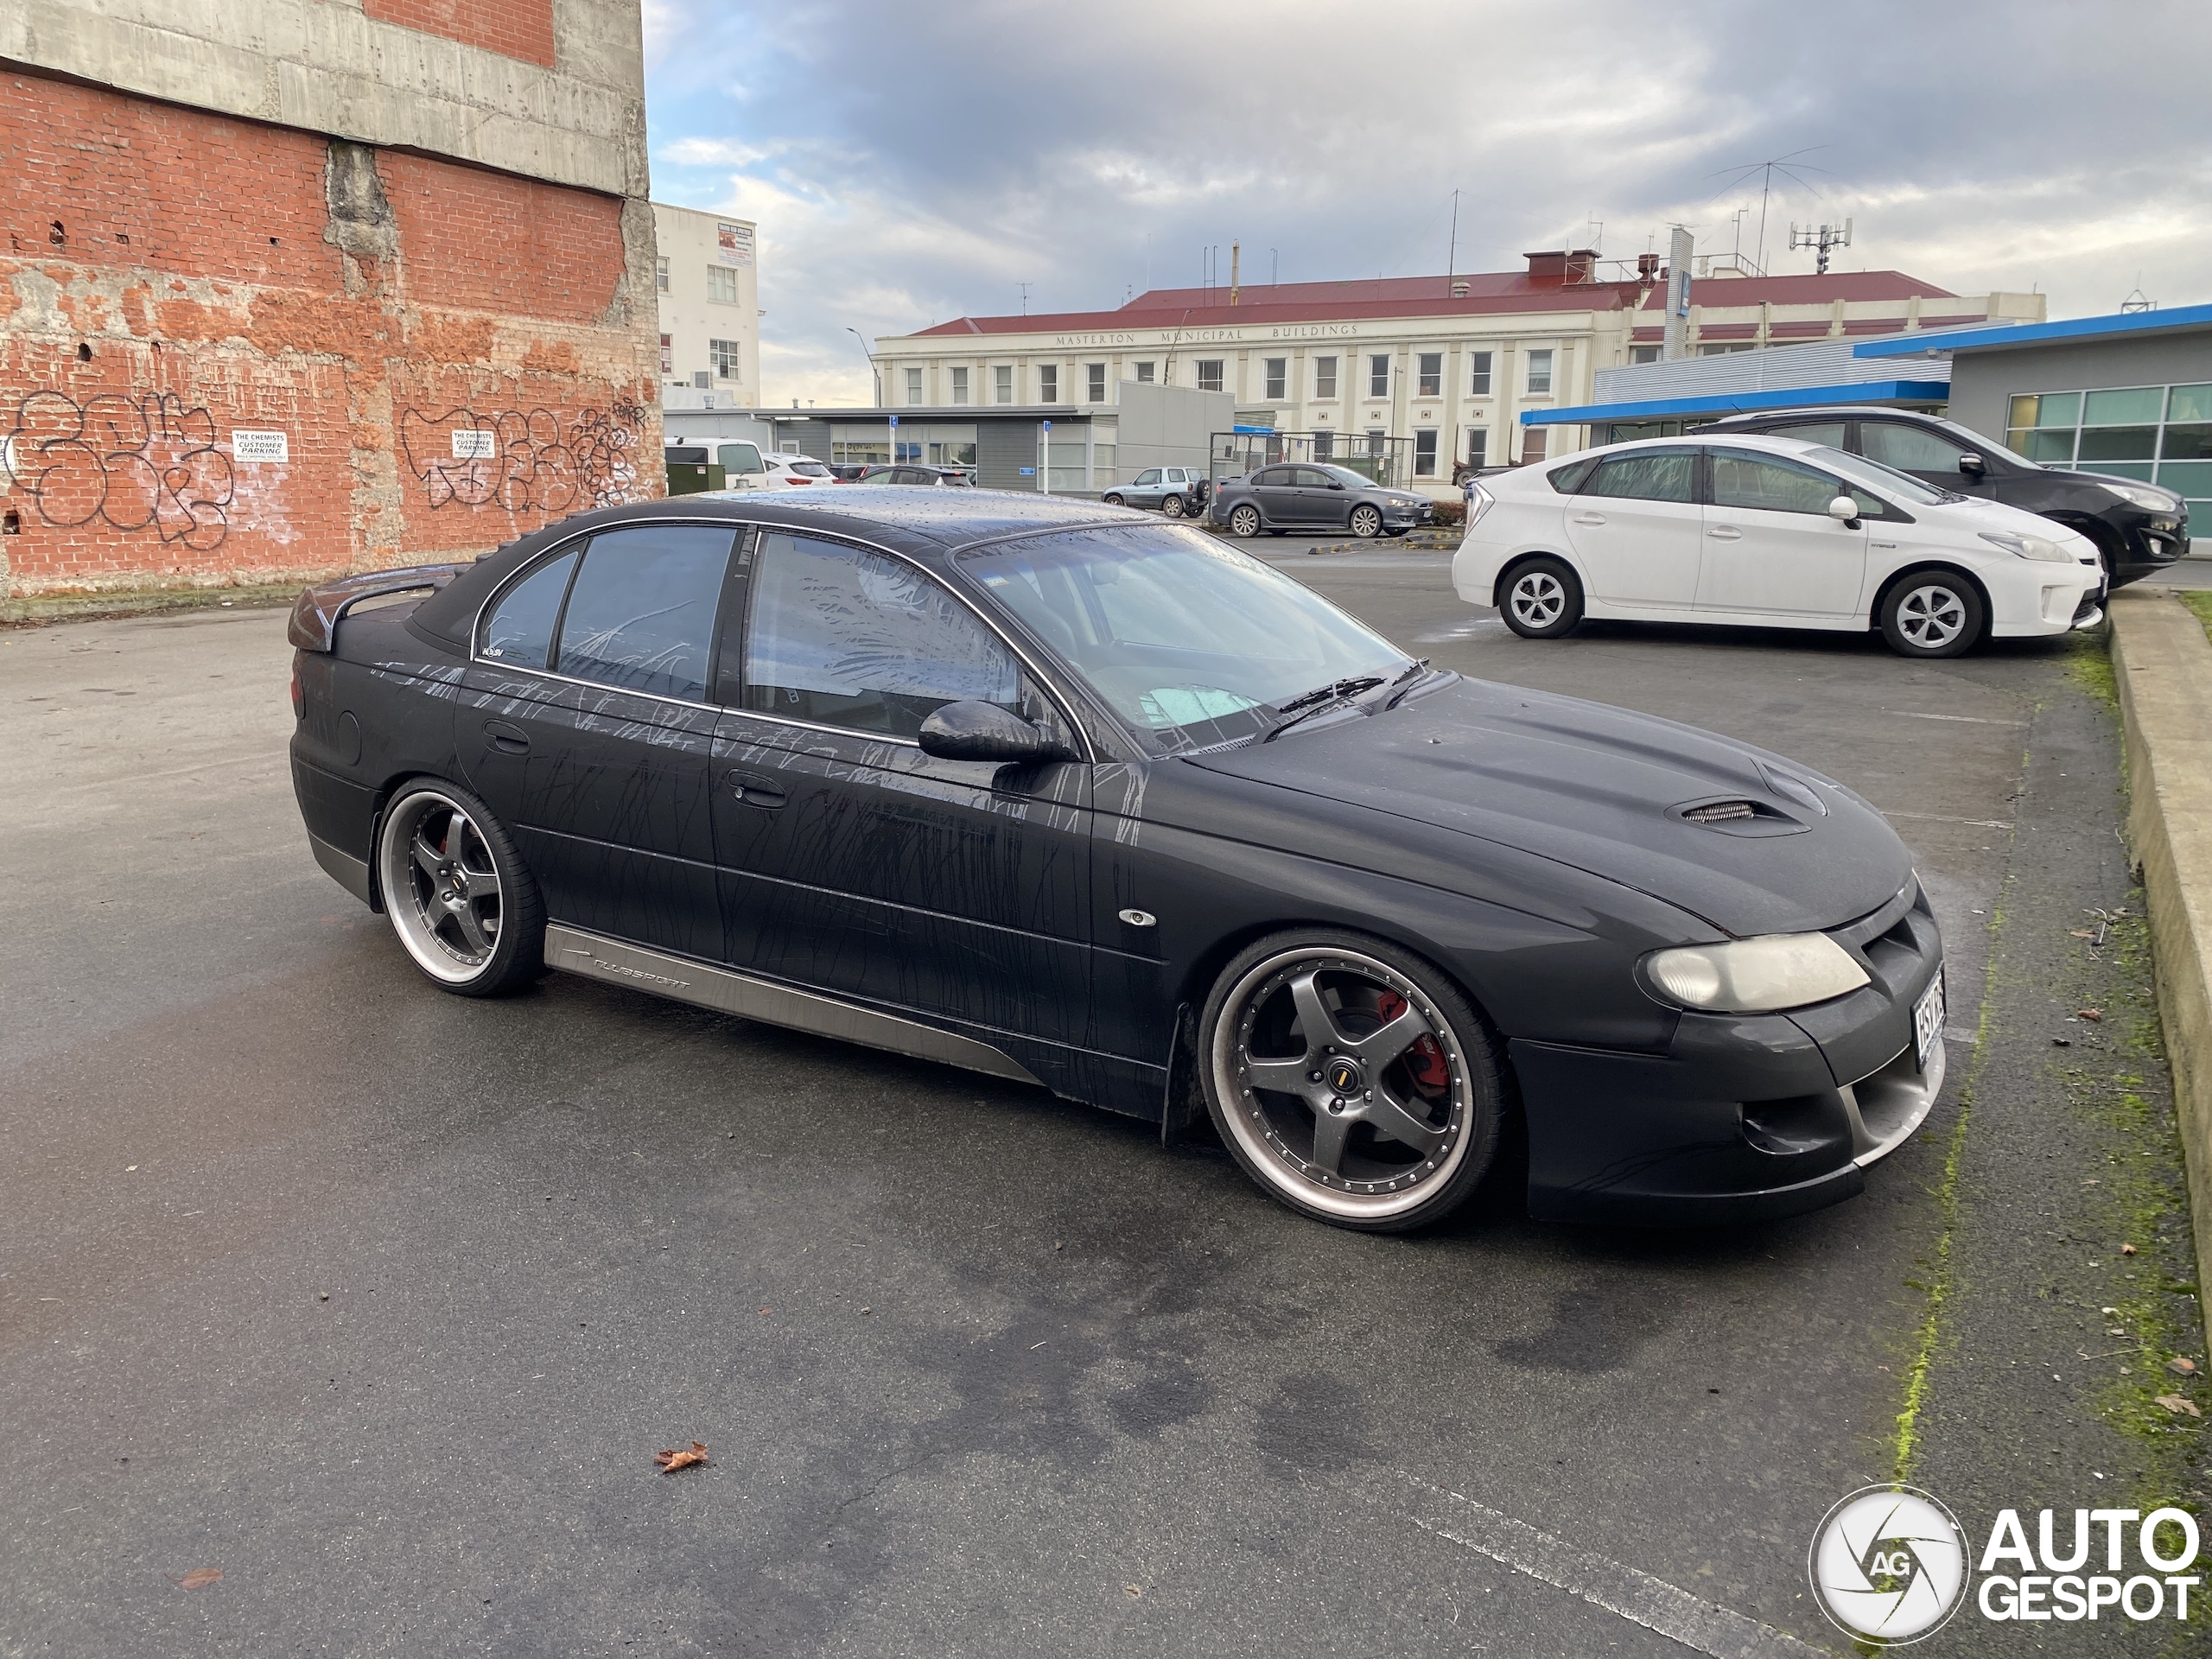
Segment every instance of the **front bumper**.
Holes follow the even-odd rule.
[[[2190,552],[2190,533],[2186,509],[2177,517],[2170,518],[2162,514],[2130,526],[2125,533],[2121,552],[2113,560],[2111,587],[2118,588],[2163,570]],[[2171,524],[2171,528],[2158,528],[2162,524]]]
[[[1874,982],[1842,998],[1786,1014],[1682,1014],[1667,1054],[1636,1054],[1515,1039],[1507,1045],[1526,1111],[1529,1147],[1529,1211],[1539,1218],[1655,1224],[1741,1224],[1801,1213],[1842,1200],[1863,1190],[1866,1172],[1918,1130],[1942,1088],[1946,1067],[1942,1035],[1936,1035],[1924,1072],[1918,1065],[1911,1009],[1942,969],[1942,944],[1924,897],[1910,888],[1874,913],[1831,934],[1861,960]]]

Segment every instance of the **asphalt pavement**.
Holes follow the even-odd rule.
[[[1450,593],[1446,556],[1398,549],[1313,556],[1258,549],[1417,652],[1464,671],[1653,710],[1802,757],[1872,799],[1913,847],[1949,942],[1952,1080],[1929,1126],[1841,1207],[1760,1229],[1655,1234],[1531,1224],[1502,1182],[1431,1235],[1376,1239],[1301,1222],[1260,1196],[1210,1142],[1163,1148],[1146,1128],[993,1080],[698,1012],[565,976],[492,1004],[441,995],[308,857],[283,760],[290,725],[281,613],[229,612],[0,633],[0,922],[13,946],[0,961],[0,1653],[1646,1654],[1847,1652],[1806,1592],[1806,1547],[1831,1503],[1902,1470],[1948,1501],[1978,1541],[1997,1509],[2205,1500],[2194,1421],[2152,1405],[2170,1351],[2203,1361],[2166,1085],[2119,823],[2118,744],[2094,636],[1910,664],[1858,638],[1593,625],[1566,642],[1525,643]],[[2191,1631],[2103,1624],[1948,1627],[1926,1654],[2179,1652]],[[664,1476],[653,1454],[697,1440],[709,1463]]]

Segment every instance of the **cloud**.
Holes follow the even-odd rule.
[[[1809,270],[1812,256],[1786,250],[1790,223],[1855,221],[1841,268],[1897,266],[1961,292],[2042,288],[2056,316],[2112,309],[2137,283],[2169,305],[2212,298],[2198,232],[2212,200],[2202,88],[2212,74],[2212,10],[2154,0],[2116,9],[2024,0],[2007,5],[1834,0],[1815,11],[1723,0],[1661,15],[1630,0],[1586,0],[1576,7],[1389,3],[1355,11],[1313,0],[1203,6],[1134,0],[1109,8],[1040,8],[1015,0],[945,0],[923,10],[829,0],[796,23],[789,6],[648,3],[649,105],[658,198],[757,218],[762,236],[764,377],[774,398],[865,399],[868,370],[847,327],[874,338],[967,314],[1033,311],[1110,308],[1134,288],[1198,282],[1203,249],[1242,239],[1246,276],[1305,280],[1442,270],[1457,211],[1457,268],[1515,269],[1522,251],[1602,232],[1607,254],[1630,257],[1687,221],[1707,249],[1757,245],[1760,181],[1732,181],[1745,163],[1805,151],[1764,203],[1768,267]]]

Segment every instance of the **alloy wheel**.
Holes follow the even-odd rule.
[[[1253,965],[1230,993],[1214,1031],[1213,1077],[1229,1128],[1264,1176],[1313,1209],[1354,1222],[1382,1222],[1426,1203],[1461,1167],[1475,1139],[1469,1132],[1472,1097],[1462,1046],[1435,1005],[1413,980],[1376,958],[1346,950],[1295,947]]]
[[[1173,519],[1185,517],[1185,505],[1180,495],[1170,494],[1164,499],[1163,506],[1164,515]]]
[[[1233,532],[1241,537],[1252,537],[1257,535],[1261,527],[1260,516],[1255,507],[1247,504],[1236,508],[1230,515],[1230,523]]]
[[[1563,586],[1549,571],[1531,570],[1516,579],[1510,590],[1507,602],[1514,616],[1529,628],[1540,630],[1556,623],[1565,607],[1567,597]]]
[[[1371,505],[1363,505],[1354,509],[1351,516],[1350,527],[1356,537],[1362,538],[1374,538],[1382,531],[1382,516],[1379,510]]]
[[[1957,592],[1943,584],[1926,584],[1910,590],[1898,603],[1896,613],[1897,629],[1912,645],[1923,650],[1939,650],[1955,642],[1967,625],[1967,608]]]
[[[503,890],[495,860],[480,827],[459,803],[438,791],[424,789],[406,796],[386,819],[379,840],[379,874],[385,904],[404,944],[420,966],[433,977],[451,983],[466,983],[485,972],[498,946],[503,918]]]

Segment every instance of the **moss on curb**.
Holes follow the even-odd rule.
[[[180,611],[213,608],[263,608],[292,604],[306,583],[296,581],[280,583],[213,588],[131,589],[0,599],[0,626],[34,626],[64,621],[102,620]]]

